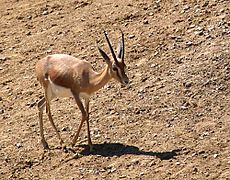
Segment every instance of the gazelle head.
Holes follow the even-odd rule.
[[[113,60],[112,62],[111,60],[107,54],[99,47],[98,48],[100,53],[104,59],[105,61],[108,65],[110,72],[111,77],[123,84],[128,84],[129,80],[128,75],[127,77],[125,70],[126,72],[126,66],[124,62],[124,35],[122,31],[121,30],[122,36],[121,42],[118,43],[117,52],[116,56],[115,53],[107,35],[107,34],[104,30],[104,34],[110,49],[110,50],[112,54]]]

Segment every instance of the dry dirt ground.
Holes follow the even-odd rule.
[[[0,0],[0,179],[198,179],[230,179],[230,45],[230,2],[226,0],[156,0],[146,1],[116,0],[68,0],[64,1],[38,0],[34,1],[24,0]],[[102,32],[104,28],[107,32],[115,47],[120,36],[120,29],[124,30],[126,50],[125,58],[131,83],[125,87],[121,87],[117,82],[111,82],[92,97],[90,108],[90,127],[95,150],[90,153],[87,144],[87,139],[85,126],[75,147],[65,151],[61,149],[57,137],[45,115],[45,135],[50,146],[51,151],[44,151],[40,142],[37,109],[36,104],[43,92],[35,77],[34,68],[37,61],[48,54],[59,53],[67,53],[91,62],[96,70],[100,70],[105,64],[97,49],[96,40],[108,53],[109,51]],[[80,113],[73,99],[56,99],[51,105],[54,119],[66,144],[69,144],[80,122]]]

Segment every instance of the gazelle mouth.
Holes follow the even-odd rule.
[[[128,78],[127,80],[122,80],[122,84],[125,85],[127,85],[129,82]]]

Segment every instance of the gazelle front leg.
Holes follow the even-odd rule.
[[[93,150],[93,146],[90,135],[89,120],[89,100],[87,97],[85,100],[85,108],[88,115],[86,120],[87,126],[87,130],[88,140],[88,144],[90,148],[90,152],[91,151]]]
[[[72,142],[72,146],[73,146],[75,145],[80,133],[80,131],[84,122],[85,121],[87,120],[89,116],[88,115],[87,109],[86,111],[80,99],[79,94],[78,95],[74,95],[75,100],[82,114],[82,119],[79,126],[77,131],[74,137]]]

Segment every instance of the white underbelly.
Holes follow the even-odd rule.
[[[73,95],[70,89],[68,88],[63,87],[55,84],[50,80],[49,79],[50,85],[50,86],[52,93],[55,97],[73,97]]]
[[[53,95],[52,98],[53,96],[52,100],[55,97],[73,97],[73,95],[70,89],[68,88],[63,87],[55,84],[50,80],[49,79],[50,83],[50,88],[52,92]],[[81,98],[88,99],[90,96],[90,94],[85,93],[81,92],[80,95]]]

